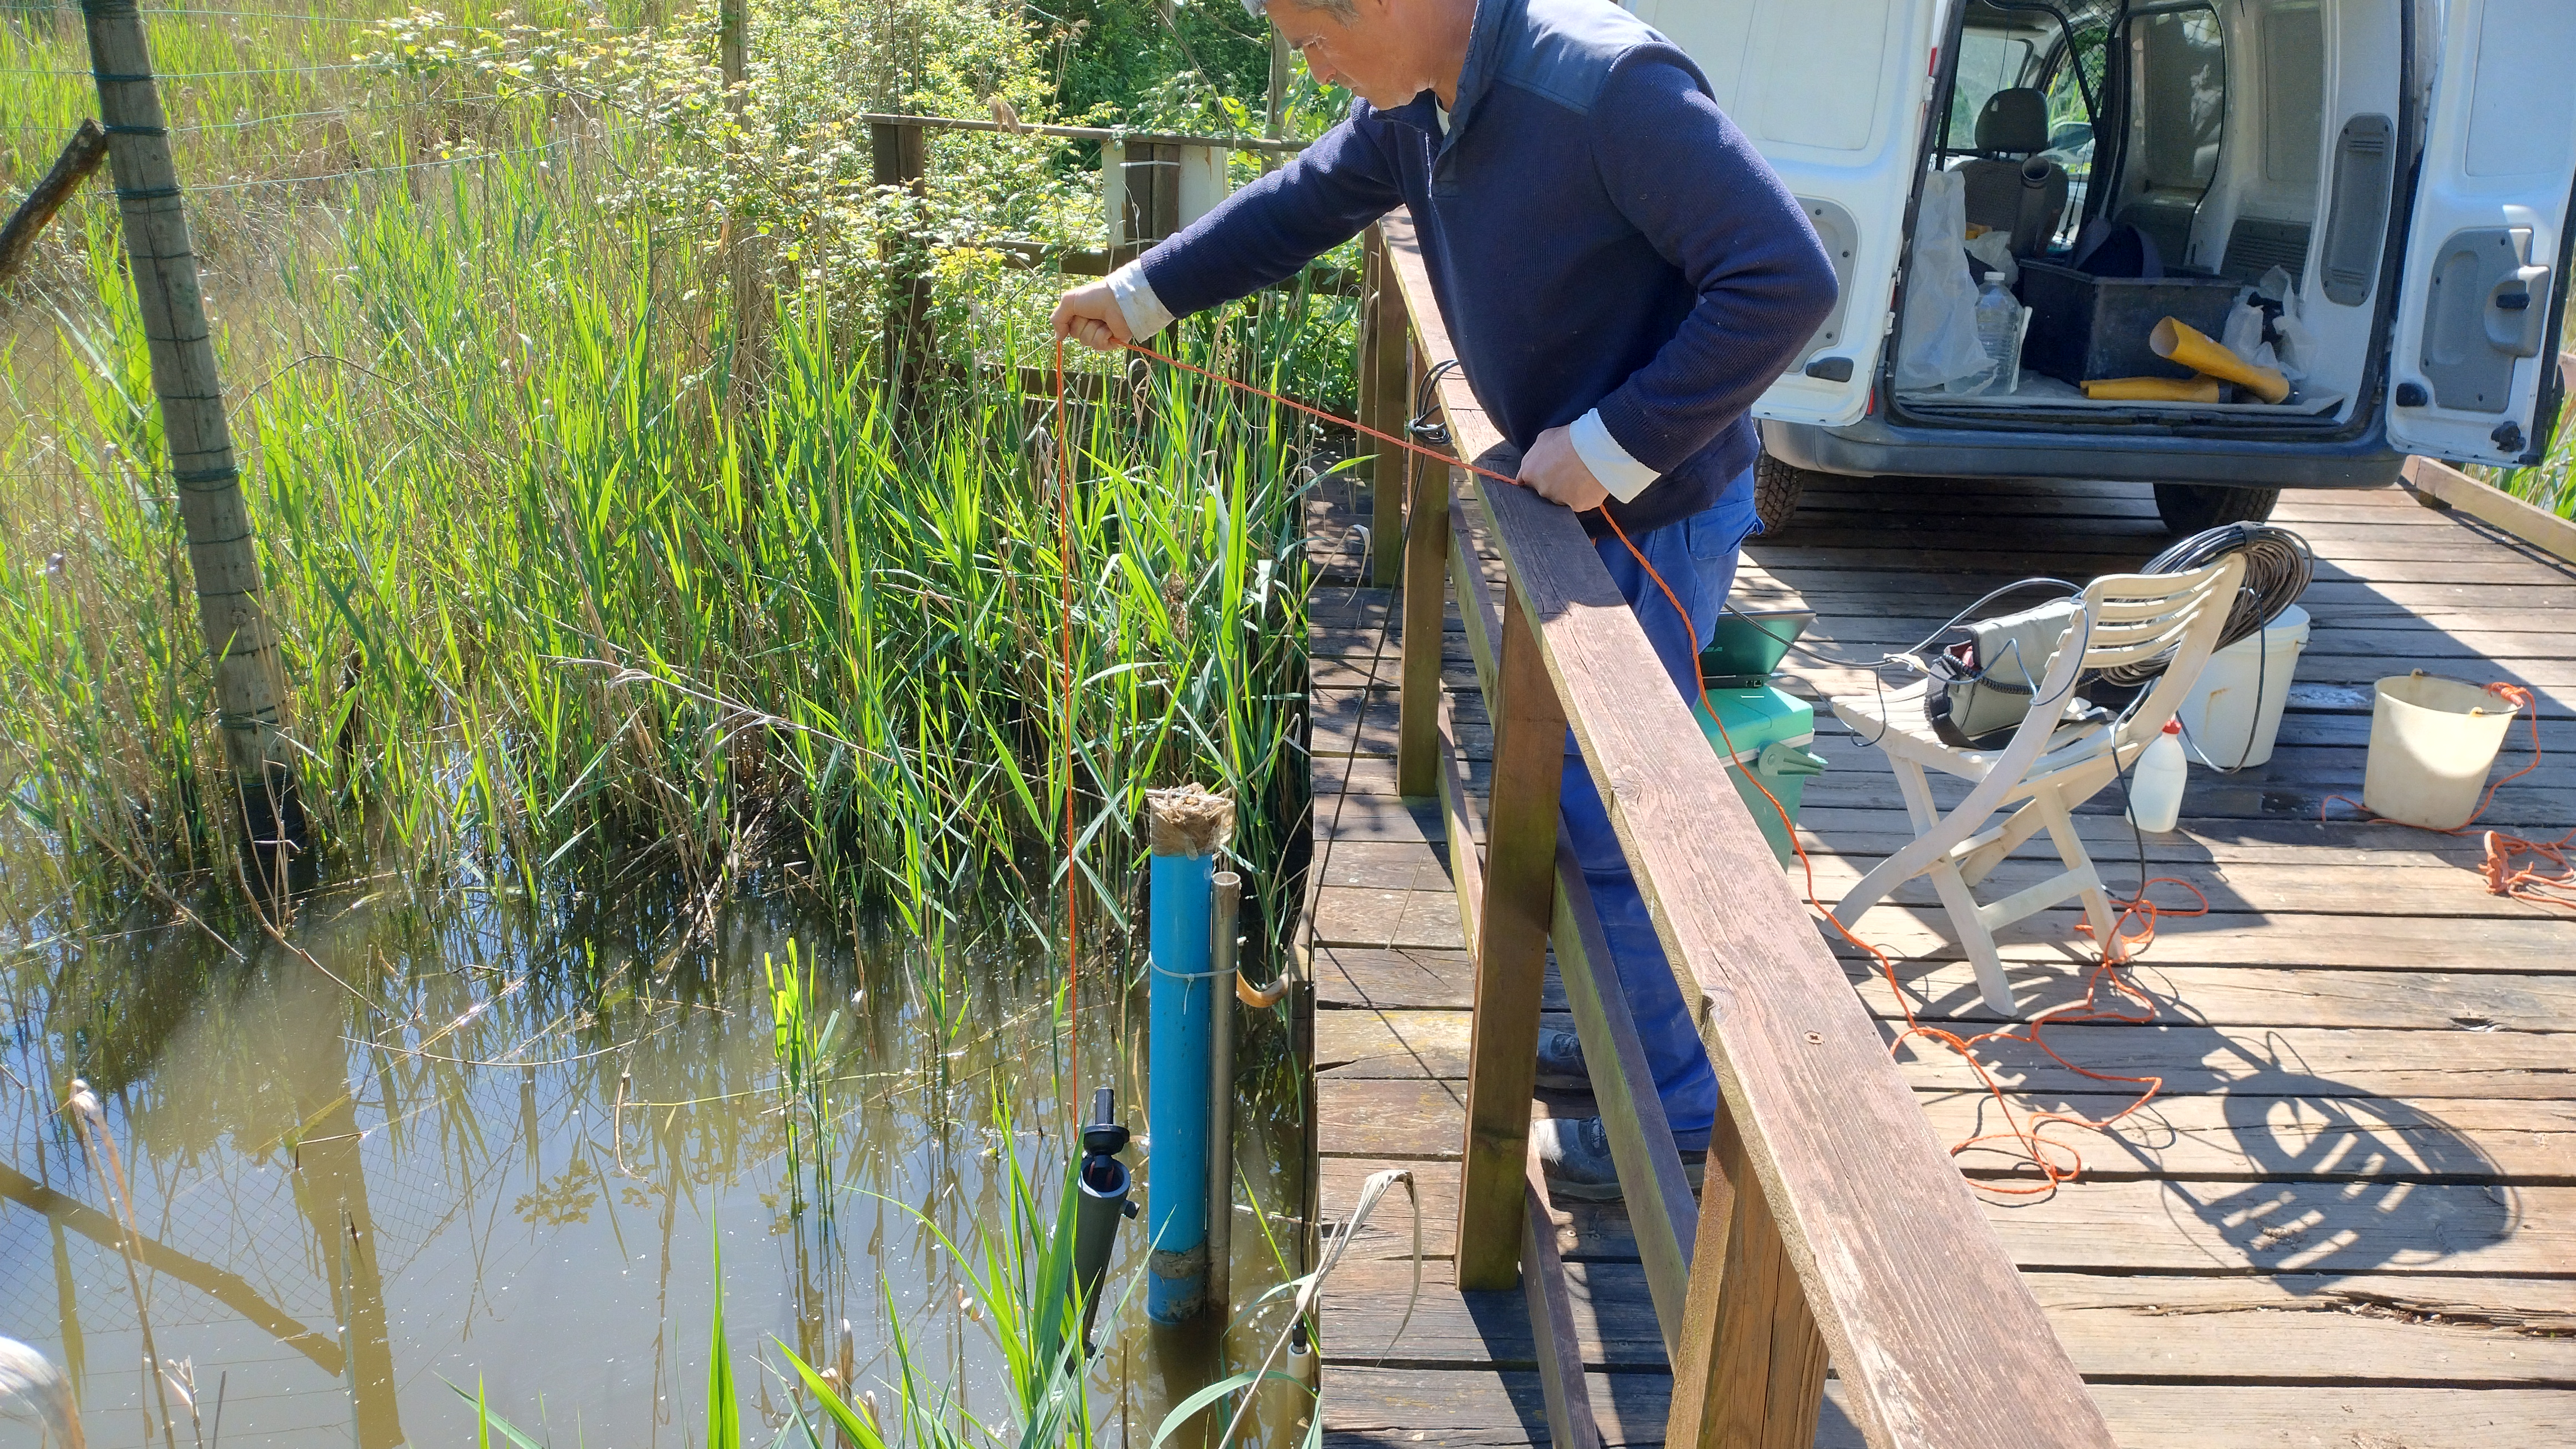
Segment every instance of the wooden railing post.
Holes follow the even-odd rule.
[[[1404,437],[1410,404],[1407,359],[1411,356],[1410,335],[1404,303],[1386,259],[1382,233],[1374,226],[1365,233],[1363,294],[1364,320],[1359,392],[1362,423],[1381,432]],[[1406,484],[1412,458],[1406,451],[1375,440],[1363,439],[1360,446],[1376,450],[1370,464],[1371,502],[1370,576],[1375,587],[1395,587],[1399,581]]]
[[[1457,1281],[1461,1289],[1507,1289],[1517,1282],[1539,1017],[1552,908],[1560,787],[1564,766],[1565,719],[1522,600],[1514,589],[1506,598],[1501,669],[1502,710],[1497,719],[1482,921],[1473,942],[1476,964],[1468,1091],[1456,1248]],[[1451,842],[1452,862],[1473,862],[1472,842]]]
[[[1672,1359],[1675,1375],[1665,1443],[1669,1446],[1726,1446],[1730,1449],[1811,1449],[1815,1436],[1829,1354],[1739,1136],[1722,1110],[1705,1182],[1682,1343]]]
[[[1403,535],[1402,625],[1398,752],[1398,789],[1406,797],[1427,797],[1436,793],[1449,534],[1452,468],[1420,461],[1416,455],[1404,452],[1397,472],[1410,494]]]

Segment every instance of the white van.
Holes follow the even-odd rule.
[[[1765,518],[1784,519],[1811,474],[2112,479],[2153,483],[2160,514],[2177,532],[2267,516],[2282,487],[2366,487],[2390,482],[2407,453],[2496,466],[2538,462],[2561,400],[2557,366],[2576,172],[2576,0],[1630,0],[1634,11],[1701,61],[1719,102],[1801,198],[1837,260],[1843,297],[1802,362],[1759,402]],[[1912,272],[1927,176],[1959,171],[1968,226],[2004,231],[2028,317],[2018,377],[1976,391],[1899,385]],[[2299,377],[2286,401],[2096,402],[2080,385],[2104,374],[2190,376],[2144,351],[2146,330],[2169,308],[2223,320],[2276,267],[2289,282],[2288,321],[2259,329]],[[2162,276],[2094,275],[2073,263],[2108,235],[2110,250]]]

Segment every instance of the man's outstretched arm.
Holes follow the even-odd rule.
[[[1059,300],[1052,319],[1055,334],[1101,350],[1157,333],[1173,319],[1238,298],[1291,277],[1310,261],[1346,241],[1403,199],[1379,135],[1394,125],[1371,120],[1364,103],[1355,103],[1355,116],[1336,126],[1279,170],[1253,183],[1106,280],[1070,290]]]

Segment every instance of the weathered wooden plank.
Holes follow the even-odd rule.
[[[2255,1275],[2280,1273],[2534,1275],[2565,1277],[2576,1258],[2576,1187],[2405,1182],[2106,1180],[2076,1184],[2045,1198],[1991,1199],[1981,1209],[2015,1264],[2026,1270]],[[1636,1260],[1635,1241],[1623,1211],[1612,1205],[1560,1204],[1557,1247],[1568,1261]],[[1431,1226],[1456,1199],[1454,1164],[1409,1161],[1423,1195],[1426,1255],[1446,1256],[1454,1240],[1445,1224]],[[1394,1221],[1364,1226],[1351,1251],[1354,1258],[1405,1258],[1412,1248],[1408,1225]],[[1347,1203],[1374,1165],[1358,1159],[1327,1159],[1320,1166],[1323,1203]]]
[[[1437,786],[1451,850],[1459,854],[1458,867],[1447,872],[1459,917],[1460,936],[1471,959],[1478,954],[1484,911],[1487,864],[1477,843],[1484,835],[1483,802],[1469,789],[1465,765],[1454,745],[1453,721],[1447,696],[1442,696],[1439,720]]]
[[[2437,460],[2410,457],[2403,470],[2406,483],[2424,500],[2469,514],[2546,549],[2563,558],[2576,559],[2576,524],[2482,483]]]
[[[1361,947],[1326,946],[1316,949],[1318,1005],[1327,1009],[1352,1005],[1391,1008],[1443,1007],[1463,1010],[1472,1002],[1472,964],[1462,951],[1426,949],[1389,950]]]
[[[1566,722],[1525,609],[1510,608],[1505,617],[1490,844],[1475,947],[1477,970],[1459,1228],[1462,1287],[1508,1288],[1516,1279],[1530,1110],[1550,922]],[[1475,868],[1453,832],[1454,866],[1462,873]]]
[[[2371,1097],[2163,1096],[2098,1132],[2079,1123],[2108,1120],[2137,1103],[2136,1093],[2102,1092],[2039,1096],[2008,1094],[2001,1107],[1983,1090],[1921,1093],[1921,1103],[1937,1135],[1946,1143],[2034,1125],[2044,1113],[2077,1119],[2044,1125],[2042,1134],[2080,1155],[2084,1182],[2139,1178],[2350,1181],[2381,1178],[2567,1186],[2576,1183],[2576,1103],[2456,1099],[2415,1104]],[[1319,1116],[1327,1156],[1455,1159],[1464,1093],[1454,1079],[1327,1077],[1317,1083]],[[1961,1161],[1963,1171],[1982,1176],[2012,1175],[2006,1162],[1973,1154]],[[1583,1098],[1551,1111],[1586,1116]]]
[[[1399,775],[1402,795],[1425,796],[1434,792],[1437,769],[1438,695],[1443,674],[1442,653],[1449,491],[1447,469],[1426,463],[1407,451],[1402,465],[1409,499],[1404,549],[1404,617]],[[1406,394],[1423,367],[1421,346],[1407,346]]]
[[[1533,1365],[1539,1373],[1550,1444],[1568,1449],[1597,1449],[1601,1442],[1586,1388],[1586,1355],[1577,1329],[1565,1265],[1555,1253],[1550,1208],[1541,1174],[1534,1160],[1527,1164],[1521,1254],[1526,1321],[1531,1331]]]
[[[2090,1389],[2122,1449],[2477,1449],[2576,1442],[2576,1396],[2557,1389],[2358,1388],[2325,1392],[2304,1385],[2102,1385]],[[1533,1414],[1538,1392],[1534,1375],[1522,1370],[1425,1374],[1415,1370],[1332,1367],[1325,1372],[1325,1443],[1343,1449],[1416,1443],[1440,1449],[1515,1449],[1544,1442]],[[1656,1373],[1592,1374],[1596,1419],[1603,1425],[1605,1445],[1644,1446],[1663,1443],[1660,1412],[1671,1380]],[[1815,1449],[1861,1449],[1863,1439],[1844,1407],[1841,1383],[1829,1381]]]
[[[1452,507],[1449,564],[1450,586],[1456,595],[1461,626],[1457,634],[1475,668],[1480,691],[1490,709],[1499,698],[1500,658],[1504,631],[1499,606],[1478,576],[1472,552],[1458,524],[1464,514]]]
[[[2316,1097],[2383,1096],[2418,1100],[2456,1098],[2563,1100],[2576,1097],[2576,1035],[2475,1030],[2419,1031],[2342,1028],[2218,1028],[2158,1023],[2137,1026],[2080,1024],[2048,1027],[2043,1034],[2049,1051],[2094,1073],[2163,1078],[2163,1092]],[[2099,1092],[2105,1086],[2020,1041],[2000,1041],[1979,1050],[1988,1075],[2005,1089],[2032,1092]],[[1905,1080],[1917,1088],[1962,1089],[1976,1084],[1970,1069],[1950,1050],[1917,1040],[1896,1051]]]
[[[2535,965],[2567,959],[2569,927],[2564,921],[2484,919],[2469,928],[2457,919],[2302,917],[2293,931],[2264,916],[2230,912],[2163,920],[2142,960],[2156,966],[2275,965],[2398,969],[2424,967],[2456,972],[2529,972]],[[1858,935],[1903,961],[1957,960],[1959,951],[1930,912],[1878,907],[1863,918]],[[2088,944],[2072,930],[2077,912],[2055,909],[1997,932],[2006,961],[2052,962],[2075,968],[2090,962]],[[1850,948],[1835,938],[1835,949],[1848,953]]]
[[[2042,1031],[2048,1050],[2090,1071],[2127,1077],[2162,1077],[2164,1096],[2219,1093],[2243,1096],[2448,1098],[2556,1100],[2576,1099],[2576,1035],[2463,1029],[2445,1032],[2339,1028],[2218,1028],[2176,1023],[2055,1025]],[[1351,1077],[1456,1077],[1465,1073],[1468,1025],[1465,1012],[1416,1010],[1318,1013],[1316,1028],[1317,1071]],[[2021,1039],[1984,1042],[1978,1053],[1989,1077],[2009,1091],[2089,1094],[2107,1089],[2102,1079],[2084,1076]],[[1948,1048],[1916,1040],[1895,1051],[1904,1081],[1918,1090],[1956,1091],[1977,1085],[1973,1072]],[[1896,1025],[1880,1019],[1881,1036],[1892,1039]]]
[[[1457,1160],[1463,1140],[1465,1094],[1462,1082],[1432,1079],[1327,1079],[1317,1082],[1317,1136],[1321,1155],[1375,1159]]]
[[[1603,1117],[1666,1351],[1681,1352],[1699,1214],[1691,1176],[1685,1172],[1583,873],[1571,850],[1561,844],[1556,865],[1556,961],[1590,1074],[1598,1114]]]
[[[1323,887],[1316,890],[1312,926],[1317,944],[1387,948],[1464,948],[1455,894],[1448,891],[1397,891]]]
[[[2154,877],[2194,887],[2213,909],[2257,912],[2273,918],[2323,914],[2340,916],[2487,917],[2558,921],[2566,926],[2570,947],[2576,947],[2576,921],[2565,914],[2490,893],[2482,876],[2467,863],[2426,866],[2242,863],[2224,865],[2171,859],[2151,866]],[[2021,856],[2004,861],[1979,884],[1978,895],[1991,900],[2064,871],[2063,862]],[[1877,861],[1876,857],[1845,855],[1814,861],[1816,883],[1823,900],[1834,902]],[[2124,894],[2136,886],[2135,866],[2123,871],[2116,844],[2098,862],[2116,892]],[[1913,882],[1891,894],[1890,903],[1903,907],[1932,908],[1938,900],[1928,883]],[[2188,909],[2197,904],[2181,886],[2164,886],[2155,899]],[[2298,925],[2284,921],[2282,930],[2295,933]]]
[[[1956,1143],[1991,1131],[2028,1130],[2049,1112],[2078,1120],[2041,1126],[2041,1135],[2080,1154],[2084,1183],[2130,1178],[2253,1179],[2346,1181],[2395,1179],[2576,1185],[2576,1102],[2456,1099],[2411,1103],[2373,1097],[2162,1096],[2099,1132],[2077,1123],[2109,1120],[2137,1102],[2136,1093],[2103,1092],[2037,1096],[2009,1094],[2000,1108],[1983,1089],[1922,1094],[1926,1114],[1943,1140]],[[1441,1093],[1442,1083],[1367,1083],[1404,1089],[1412,1095]],[[1962,1166],[1977,1173],[2006,1171],[2006,1165],[1970,1155]]]
[[[1805,1449],[1815,1438],[1828,1353],[1742,1137],[1723,1115],[1711,1144],[1709,1201],[1699,1219],[1694,1262],[1718,1270],[1694,1272],[1681,1342],[1671,1357],[1675,1385],[1666,1441],[1705,1446],[1746,1446],[1750,1449]]]
[[[1323,1375],[1324,1444],[1341,1449],[1517,1449],[1546,1442],[1541,1386],[1533,1370],[1426,1373],[1416,1368],[1327,1363]],[[1606,1446],[1662,1445],[1670,1379],[1660,1373],[1586,1374],[1594,1421]]]
[[[2435,1030],[2562,1030],[2576,1023],[2576,976],[2162,965],[2149,956],[2123,974],[2152,999],[2159,1019],[2219,1026],[2371,1027]],[[1919,1020],[2000,1024],[2003,1018],[1984,1004],[1964,963],[1906,964],[1897,970],[1906,1005]],[[2083,1006],[2093,972],[2018,963],[2006,972],[2016,985],[2017,1019]],[[1874,962],[1847,961],[1865,1002],[1882,1018],[1897,1016],[1899,1006]],[[2146,1009],[2106,988],[2093,992],[2093,1009],[2135,1014]]]
[[[2089,1379],[2318,1385],[2576,1386],[2576,1286],[2566,1280],[2425,1275],[2313,1275],[2230,1277],[2034,1272],[2023,1277],[2081,1372]],[[1425,1270],[1426,1290],[1406,1320],[1411,1265],[1383,1260],[1354,1260],[1327,1292],[1326,1304],[1348,1347],[1326,1363],[1370,1362],[1402,1322],[1401,1361],[1439,1371],[1531,1368],[1545,1362],[1548,1346],[1476,1295],[1461,1295],[1436,1266]],[[1590,1260],[1565,1266],[1569,1326],[1587,1363],[1629,1371],[1662,1369],[1664,1358],[1638,1264]]]

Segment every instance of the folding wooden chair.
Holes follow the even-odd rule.
[[[1904,882],[1928,874],[1975,971],[1985,1004],[2010,1016],[2015,1008],[1994,940],[1995,929],[2080,896],[2097,942],[2108,947],[2116,916],[2069,813],[2128,769],[2171,718],[2215,649],[2239,589],[2245,561],[2234,554],[2185,574],[2103,576],[2083,590],[2081,619],[2068,630],[2080,647],[2060,646],[2050,658],[2027,714],[2000,750],[1963,750],[1942,742],[1925,716],[1925,681],[1880,694],[1834,698],[1836,717],[1887,754],[1918,836],[1863,877],[1836,906],[1835,917],[1847,926]],[[2134,709],[2116,723],[2064,724],[2078,678],[2089,671],[2139,663],[2169,653],[2172,659]],[[1990,904],[1979,904],[1969,888],[2043,827],[2050,835],[2067,870]],[[1945,816],[1936,806],[1925,767],[1973,781],[1967,798]],[[1998,808],[2023,801],[1995,828],[1979,830]]]

